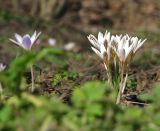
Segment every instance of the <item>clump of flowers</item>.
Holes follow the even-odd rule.
[[[23,36],[19,35],[20,34],[15,33],[15,40],[11,39],[9,40],[11,41],[20,47],[27,51],[31,51],[32,46],[35,44],[36,44],[37,41],[39,36],[40,36],[41,32],[37,33],[36,30],[32,36],[31,36],[28,34],[27,34]],[[33,92],[35,87],[34,84],[34,79],[33,66],[31,66],[30,70],[31,68],[31,81],[32,79],[31,83],[32,81],[31,91]]]
[[[106,30],[105,34],[99,32],[98,36],[98,40],[95,36],[94,37],[91,33],[88,37],[88,38],[92,45],[92,50],[100,57],[104,64],[105,68],[107,72],[108,81],[112,88],[113,87],[114,87],[118,89],[118,94],[116,103],[118,104],[120,101],[120,99],[125,89],[128,76],[128,70],[130,61],[134,58],[133,57],[138,50],[143,44],[146,40],[147,39],[142,40],[137,37],[132,37],[126,34],[127,35],[111,35],[109,31],[108,33]],[[118,88],[117,86],[118,84]]]

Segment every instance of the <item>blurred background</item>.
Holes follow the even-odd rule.
[[[113,33],[128,33],[131,35],[135,35],[149,39],[156,43],[159,42],[160,30],[159,32],[160,24],[160,0],[4,0],[6,1],[0,0],[0,39],[1,43],[5,42],[8,38],[13,37],[15,32],[20,34],[31,33],[35,30],[42,31],[41,39],[44,46],[48,43],[51,45],[55,45],[57,43],[61,47],[65,44],[69,43],[71,45],[68,47],[73,47],[74,43],[79,46],[73,50],[77,51],[88,50],[90,45],[88,41],[86,36],[91,33],[96,34],[100,31],[105,32],[106,29]],[[2,46],[0,49],[2,54]],[[5,59],[4,57],[0,59]]]
[[[44,21],[48,21],[57,20],[65,24],[69,24],[78,29],[84,31],[88,31],[95,30],[98,28],[111,28],[125,30],[123,29],[134,30],[142,30],[157,31],[160,26],[160,0],[33,0],[6,0],[0,2],[1,16],[0,21],[2,25],[8,20],[8,22],[18,21],[21,19],[25,19],[27,21],[30,17],[34,21],[40,20]],[[58,24],[57,23],[53,23],[53,26]]]

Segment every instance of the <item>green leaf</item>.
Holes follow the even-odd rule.
[[[140,95],[139,98],[145,101],[149,101],[150,99],[150,101],[159,102],[160,97],[159,93],[160,95],[160,85],[158,84],[154,87],[156,88],[153,88],[150,92]]]
[[[0,123],[4,123],[8,121],[10,121],[11,115],[12,110],[10,106],[6,106],[0,110]]]
[[[54,55],[52,56],[58,56],[64,54],[64,51],[56,48],[45,48],[38,53],[26,52],[21,56],[17,57],[10,65],[8,70],[3,74],[0,75],[0,79],[4,84],[4,86],[8,88],[11,92],[19,94],[21,91],[20,85],[22,81],[23,75],[26,70],[27,69],[36,62],[48,56]]]
[[[156,113],[158,114],[155,114],[154,121],[154,123],[158,125],[159,127],[160,125],[160,113]]]
[[[125,110],[124,119],[127,120],[132,121],[140,119],[142,114],[142,110],[138,108],[134,107],[130,108],[129,108]]]
[[[87,106],[86,110],[87,114],[95,116],[99,116],[102,115],[103,111],[102,109],[102,105],[97,103],[98,104],[92,104]]]
[[[74,105],[79,106],[85,106],[85,103],[90,102],[97,101],[103,98],[105,92],[106,86],[107,85],[101,82],[95,81],[91,81],[93,82],[88,82],[83,85],[79,88],[76,88],[73,92],[72,100],[74,104]]]

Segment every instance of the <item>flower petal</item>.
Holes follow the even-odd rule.
[[[16,41],[12,39],[9,39],[10,41],[23,48],[23,45],[20,43],[19,43]]]
[[[124,49],[120,49],[118,54],[120,61],[125,61],[125,50]]]
[[[33,44],[36,38],[37,32],[35,31],[33,35],[31,37],[31,43]]]
[[[23,38],[22,42],[24,49],[29,50],[30,50],[32,45],[31,46],[32,42],[31,44],[31,39],[29,35],[25,35]]]
[[[22,43],[22,38],[19,34],[15,33],[15,37],[17,42],[20,43]]]
[[[110,32],[106,33],[108,32],[106,30],[105,37],[108,43],[109,41],[110,43]]]
[[[147,39],[144,39],[143,41],[140,39],[137,44],[136,49],[135,47],[134,53],[142,46]]]
[[[88,36],[88,39],[95,48],[100,49],[100,44],[99,44],[97,39],[96,38],[96,37],[91,34]]]
[[[40,31],[37,35],[37,32],[35,31],[31,38],[31,42],[33,46],[34,42],[35,44],[37,40],[41,33]]]
[[[0,72],[2,72],[6,67],[7,66],[2,63],[0,63]]]
[[[92,47],[91,48],[102,60],[103,58],[103,56],[96,48]]]
[[[104,44],[105,40],[104,36],[103,38],[103,33],[99,32],[98,35],[98,41],[100,44]]]
[[[100,46],[100,51],[103,56],[105,56],[107,52],[105,47],[102,43]]]

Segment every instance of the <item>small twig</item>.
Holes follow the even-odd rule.
[[[150,104],[139,102],[132,101],[126,100],[126,101],[131,103],[134,104],[146,105],[150,105]]]

